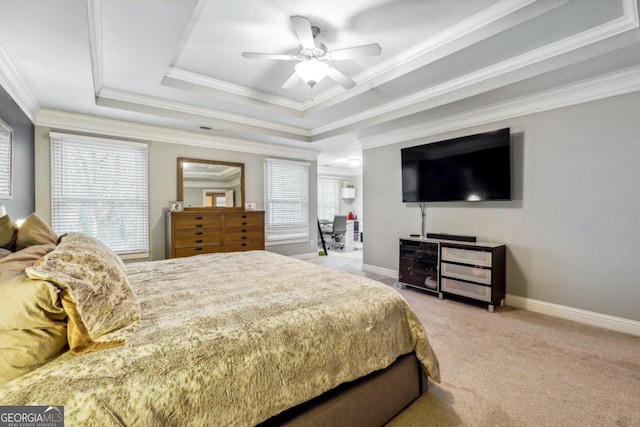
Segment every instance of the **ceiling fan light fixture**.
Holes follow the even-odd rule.
[[[327,76],[329,72],[329,66],[325,62],[314,59],[307,59],[296,64],[295,69],[299,77],[309,85],[313,86],[319,82]]]

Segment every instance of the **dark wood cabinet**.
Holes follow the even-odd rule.
[[[442,298],[450,296],[487,304],[489,311],[493,311],[495,305],[501,305],[505,297],[506,287],[506,248],[504,244],[479,242],[472,243],[430,239],[410,238],[400,240],[399,281],[401,285],[408,286],[438,294]]]
[[[264,249],[265,245],[264,236],[264,211],[235,211],[231,212],[209,211],[186,211],[184,212],[167,212],[166,223],[166,258],[186,257],[199,254],[221,252],[229,252]]]

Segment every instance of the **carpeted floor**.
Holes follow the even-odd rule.
[[[440,361],[442,376],[442,383],[429,382],[429,390],[390,423],[391,427],[418,426],[618,426],[640,426],[640,338],[528,311],[502,306],[490,314],[486,309],[452,300],[442,300],[415,290],[403,289],[392,279],[361,271],[362,251],[330,254],[312,262],[378,280],[396,288],[402,293],[421,319]]]

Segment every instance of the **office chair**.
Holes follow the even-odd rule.
[[[346,232],[347,216],[336,215],[334,218],[331,229],[326,231],[331,236],[332,240],[330,247],[331,249],[335,249],[337,247],[343,250],[345,245],[344,241]]]

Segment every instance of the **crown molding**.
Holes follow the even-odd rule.
[[[626,69],[587,79],[555,88],[470,110],[438,120],[433,120],[396,130],[382,133],[360,139],[364,150],[417,139],[471,127],[542,112],[640,91],[640,66],[633,66]]]
[[[34,122],[35,116],[40,107],[39,103],[32,93],[30,89],[18,72],[5,50],[0,45],[0,84],[18,105],[29,119]]]
[[[601,25],[571,36],[518,56],[430,88],[405,97],[362,112],[324,126],[313,129],[313,135],[315,136],[336,130],[365,120],[369,120],[386,115],[385,120],[390,120],[389,114],[404,109],[432,100],[440,96],[463,90],[490,80],[557,57],[567,53],[621,34],[639,27],[637,7],[635,0],[624,0],[625,5],[625,15]],[[431,102],[429,106],[431,108],[466,97],[467,93],[460,93],[457,97],[444,99],[439,102]]]
[[[193,89],[197,88],[204,89],[217,95],[221,95],[237,103],[271,109],[275,108],[278,111],[282,111],[297,116],[301,116],[304,109],[303,103],[282,97],[248,88],[244,86],[234,84],[195,73],[172,67],[167,71],[163,79],[162,84],[168,86],[183,89],[184,85],[179,83],[186,83],[191,85]]]
[[[143,112],[147,108],[154,114],[164,111],[167,116],[181,118],[183,114],[219,121],[216,126],[227,127],[242,130],[248,130],[310,143],[311,131],[306,129],[253,118],[236,114],[218,111],[208,108],[131,93],[108,88],[103,88],[96,97],[96,103],[100,105],[117,107],[125,109],[132,109],[128,105],[134,106],[133,110]],[[191,121],[198,121],[191,117]]]
[[[194,146],[247,153],[290,158],[301,160],[316,161],[320,151],[305,148],[291,147],[223,137],[210,136],[168,128],[131,122],[48,109],[41,109],[36,115],[35,125],[67,131],[126,139],[153,142],[159,142]]]

